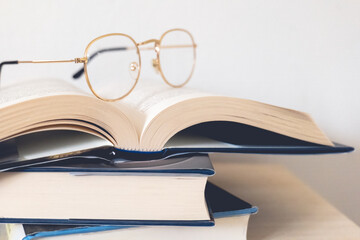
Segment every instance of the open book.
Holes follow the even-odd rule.
[[[65,81],[50,79],[29,81],[0,89],[0,141],[4,142],[17,137],[52,130],[70,130],[87,133],[100,139],[100,145],[113,146],[124,151],[149,152],[158,152],[167,149],[216,149],[236,149],[235,152],[250,152],[254,149],[263,149],[262,152],[289,153],[283,146],[305,146],[316,150],[309,153],[323,152],[349,151],[353,149],[344,147],[336,147],[318,127],[308,114],[250,100],[221,96],[205,93],[188,88],[172,88],[164,84],[144,83],[136,88],[128,97],[117,102],[108,102],[102,101]],[[34,142],[36,138],[30,138],[30,142]],[[293,149],[292,154],[298,151]],[[75,138],[72,134],[70,139]]]

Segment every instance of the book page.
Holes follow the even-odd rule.
[[[146,80],[146,79],[138,84],[132,93],[124,99],[122,100],[128,107],[137,111],[139,115],[135,124],[138,130],[140,136],[150,121],[154,119],[158,114],[167,108],[173,105],[182,101],[199,97],[208,96],[216,96],[213,94],[206,93],[196,90],[187,87],[177,88],[172,87],[163,82],[155,82],[151,80]]]
[[[29,100],[47,96],[58,95],[89,95],[84,92],[68,82],[56,79],[42,79],[38,80],[25,81],[4,87],[0,87],[0,109],[10,105],[23,102]]]
[[[33,130],[37,124],[47,121],[59,121],[63,119],[74,119],[92,123],[100,134],[103,128],[112,136],[113,143],[116,147],[128,150],[157,151],[162,149],[170,138],[182,130],[200,123],[215,121],[233,122],[247,125],[263,129],[283,135],[305,141],[324,145],[333,146],[330,141],[307,114],[250,100],[220,96],[194,90],[188,87],[174,88],[161,81],[156,82],[143,79],[127,97],[115,102],[109,102],[101,101],[91,94],[83,92],[70,83],[53,79],[25,82],[0,89],[0,130],[0,139],[5,139],[25,131]]]
[[[59,125],[61,121],[68,120],[77,120],[64,124],[58,129],[70,129],[78,131],[97,132],[101,138],[103,131],[107,132],[108,140],[117,146],[118,141],[116,137],[121,138],[121,147],[126,148],[135,148],[138,141],[136,130],[132,123],[130,109],[128,114],[127,108],[121,101],[115,104],[100,100],[92,94],[78,88],[69,82],[55,79],[43,79],[39,80],[30,80],[0,88],[0,119],[3,119],[0,123],[0,141],[30,132],[48,130],[53,129],[52,125]],[[89,131],[83,127],[83,123],[86,123],[86,127]],[[42,128],[38,129],[38,124],[42,124]]]
[[[140,138],[140,149],[148,151],[161,150],[170,138],[182,130],[200,123],[215,121],[233,122],[247,125],[259,128],[282,135],[300,140],[324,145],[333,146],[332,142],[325,135],[316,125],[309,115],[293,110],[279,107],[250,100],[221,96],[213,94],[205,93],[186,87],[178,88],[174,88],[164,84],[159,84],[148,81],[143,83],[134,90],[123,102],[127,105],[141,113],[142,117],[136,124]],[[213,129],[208,129],[209,132],[213,132]],[[229,136],[233,134],[233,132],[229,132]]]

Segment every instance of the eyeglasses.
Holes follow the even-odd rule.
[[[140,76],[141,64],[141,59],[140,50],[154,50],[156,54],[156,58],[152,60],[152,65],[157,73],[160,73],[164,81],[169,85],[176,88],[184,86],[190,79],[194,70],[196,58],[196,45],[192,36],[187,30],[181,29],[172,29],[167,31],[158,39],[152,39],[138,43],[131,37],[125,34],[119,33],[113,33],[104,35],[96,38],[89,43],[86,48],[84,53],[84,57],[67,60],[56,60],[6,61],[0,63],[0,74],[2,66],[11,64],[32,63],[62,63],[67,62],[82,63],[83,67],[76,72],[73,76],[74,79],[79,79],[84,74],[88,85],[93,94],[98,98],[105,101],[116,101],[124,98],[130,94],[135,87]],[[147,44],[155,44],[150,47],[146,47]]]

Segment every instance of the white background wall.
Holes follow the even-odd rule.
[[[107,0],[102,1],[68,0],[56,1],[42,0],[24,1],[14,0],[10,1],[0,0],[0,61],[16,59],[55,59],[81,57],[87,43],[99,35],[112,32],[121,32],[129,34],[139,41],[160,36],[167,29],[177,27],[186,28],[192,32],[198,45],[198,59],[195,74],[189,84],[192,87],[238,97],[252,99],[309,112],[332,140],[360,148],[360,142],[360,0],[310,0],[296,1],[292,0],[192,1],[144,1],[137,0],[119,1]],[[281,157],[268,156],[228,155],[241,164],[241,158],[266,159],[283,163],[351,218],[360,224],[360,153],[356,151],[350,154],[329,156]],[[32,78],[55,77],[69,80],[77,66],[69,64],[8,66],[2,73],[2,85]],[[153,77],[161,81],[160,77],[154,74],[150,66],[151,56],[144,60],[142,77]]]

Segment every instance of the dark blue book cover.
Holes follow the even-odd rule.
[[[234,153],[267,154],[326,154],[351,152],[354,148],[334,142],[334,146],[327,146],[307,142],[288,137],[269,131],[249,126],[232,123],[222,123],[213,127],[210,133],[199,127],[190,128],[168,141],[162,150],[158,151],[140,151],[120,149],[114,147],[110,142],[88,134],[66,131],[57,131],[56,134],[40,133],[33,134],[32,136],[24,136],[17,139],[0,143],[0,171],[7,171],[15,168],[32,166],[42,164],[68,160],[89,162],[102,160],[100,161],[111,163],[126,160],[138,161],[158,159],[166,159],[181,155],[195,155],[199,153],[211,153],[215,152]]]

